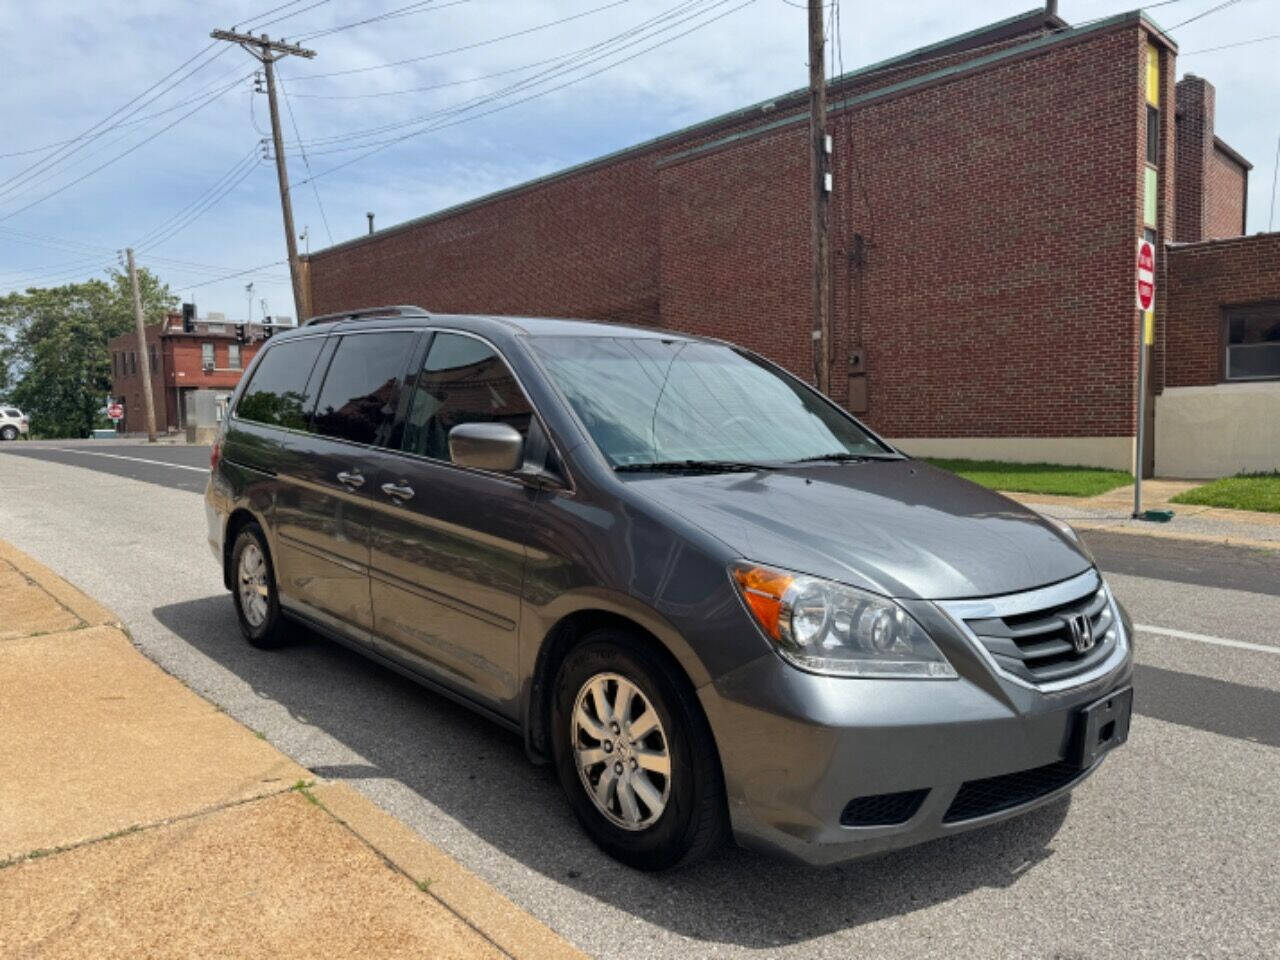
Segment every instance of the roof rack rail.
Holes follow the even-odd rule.
[[[417,314],[428,314],[425,309],[415,305],[390,305],[338,312],[309,318],[302,326],[308,326],[320,323],[347,320],[369,319]]]

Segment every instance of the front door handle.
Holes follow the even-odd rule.
[[[358,488],[364,484],[365,479],[357,469],[352,471],[341,471],[336,474],[337,478],[341,484],[348,488],[353,490]]]
[[[411,486],[387,482],[381,485],[381,490],[390,497],[398,504],[405,502],[413,498],[415,492]]]

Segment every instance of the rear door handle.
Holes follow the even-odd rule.
[[[412,487],[388,482],[381,485],[381,490],[390,497],[398,504],[409,500],[413,498],[415,492]]]
[[[341,471],[336,474],[337,478],[341,484],[350,489],[355,489],[360,487],[364,484],[365,479],[357,469],[352,471]]]

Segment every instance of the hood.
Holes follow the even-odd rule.
[[[654,475],[627,481],[635,491],[726,543],[745,559],[835,580],[898,598],[941,599],[989,596],[1024,590],[1063,580],[1089,569],[1093,564],[1083,550],[1037,513],[1001,495],[917,460],[816,464],[774,471],[684,476]]]

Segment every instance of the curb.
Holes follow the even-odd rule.
[[[585,960],[586,955],[468,869],[344,782],[315,780],[303,790],[318,806],[382,859],[388,867],[403,876],[496,948],[516,960]],[[127,633],[117,615],[8,543],[0,539],[0,559],[9,564],[82,622],[70,632],[81,637],[86,628],[108,627],[121,634],[122,646],[220,715],[221,719],[251,736],[253,732],[150,659],[128,641]],[[270,743],[260,743],[261,748],[275,755],[284,764],[299,769],[296,762]],[[162,824],[167,820],[140,822],[114,834],[130,833]],[[88,837],[71,844],[67,849],[82,846],[99,838]],[[179,819],[201,816],[209,811],[200,810]],[[244,798],[246,803],[263,798],[259,796]]]
[[[0,560],[10,564],[80,620],[84,626],[121,626],[121,621],[114,613],[76,588],[49,569],[0,538]]]

